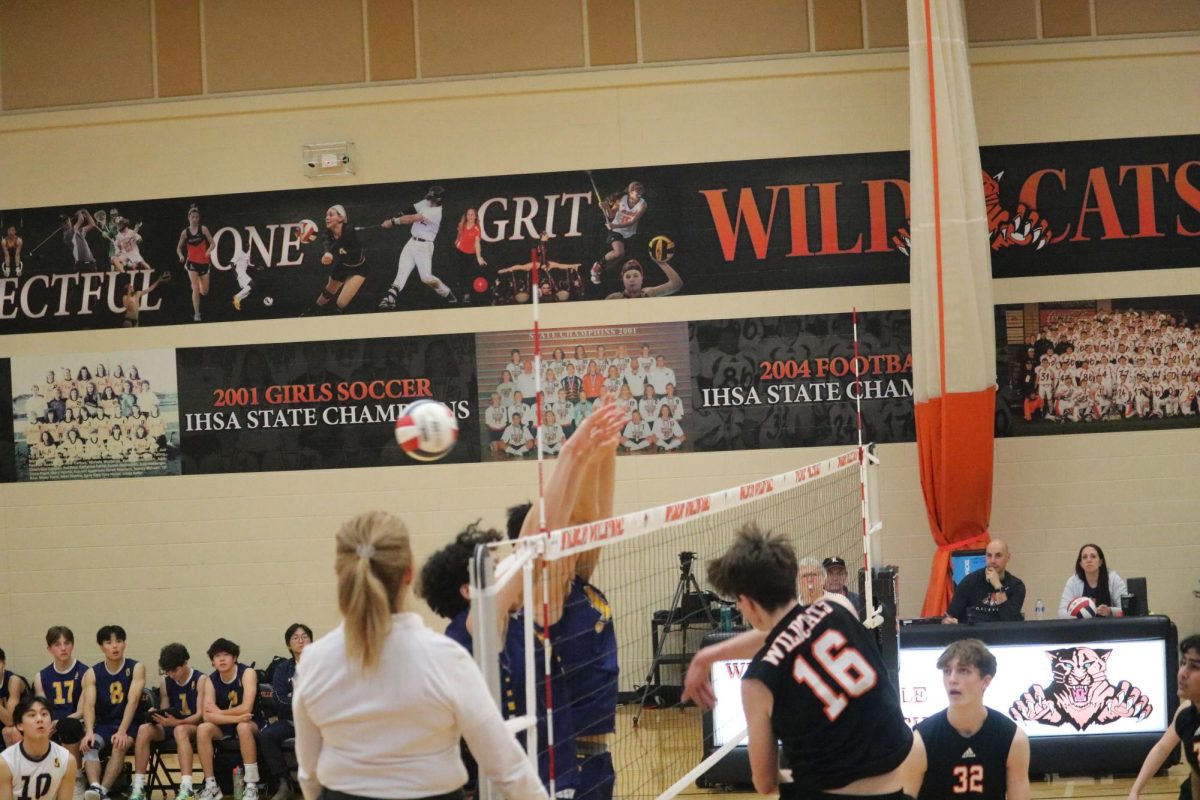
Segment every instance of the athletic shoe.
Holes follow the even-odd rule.
[[[232,303],[236,310],[241,311],[241,299],[235,296],[232,300]]]
[[[3,267],[3,277],[10,277],[10,268],[6,263]]]
[[[175,800],[196,800],[196,796],[191,786],[187,787],[181,787],[177,792]]]
[[[396,297],[390,290],[381,300],[378,305],[378,309],[383,310],[393,310],[397,307]]]
[[[458,301],[456,296],[451,293],[446,295],[445,299],[448,304],[456,304]]]
[[[90,784],[83,794],[84,800],[105,800],[107,794],[101,785],[97,784]]]
[[[600,285],[602,281],[602,264],[598,261],[592,265],[590,274],[591,282],[596,285]]]
[[[243,800],[259,800],[258,784],[253,782],[247,782],[244,787]]]
[[[21,278],[23,271],[23,263],[18,262],[16,269],[16,276]]]
[[[128,796],[128,800],[146,800],[146,795],[144,786],[132,788]]]
[[[195,313],[193,317],[193,321],[198,322],[202,320],[201,315],[200,313]]]
[[[210,784],[206,781],[205,785],[198,795],[196,800],[223,800],[223,794],[220,788],[215,782]]]
[[[462,296],[462,302],[465,304],[471,304],[471,296],[468,292]]]

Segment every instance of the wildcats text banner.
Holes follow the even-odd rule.
[[[546,303],[907,282],[909,195],[907,153],[892,152],[518,175],[153,200],[93,200],[71,206],[0,211],[4,260],[0,274],[0,333],[9,333],[529,303],[535,290]],[[980,152],[994,276],[1008,277],[1197,266],[1200,231],[1200,135],[991,147]],[[544,234],[547,248],[538,286],[532,286],[531,253]]]

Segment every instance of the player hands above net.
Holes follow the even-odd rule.
[[[708,581],[720,594],[736,598],[739,610],[763,642],[743,676],[742,695],[749,736],[749,753],[754,789],[765,794],[779,790],[783,799],[846,796],[900,798],[916,794],[925,765],[924,751],[903,719],[898,698],[873,640],[850,608],[825,596],[804,607],[798,603],[796,581],[798,567],[795,552],[785,537],[761,531],[752,522],[743,527],[726,553],[708,564]],[[743,649],[750,637],[737,637],[722,644],[739,642]],[[701,700],[690,686],[685,686],[685,697]],[[783,745],[782,770],[776,742]]]
[[[584,421],[563,447],[544,491],[546,527],[557,528],[610,515],[613,473],[612,460],[619,432],[627,420],[609,399]],[[421,575],[421,593],[436,613],[451,619],[445,634],[472,652],[477,621],[466,601],[468,589],[468,563],[476,543],[501,540],[499,532],[480,532],[472,525],[451,544],[431,557]],[[580,797],[590,786],[576,788],[578,775],[596,774],[594,782],[611,782],[611,760],[602,759],[584,773],[576,769],[575,728],[569,700],[572,695],[565,655],[571,653],[569,644],[556,654],[551,680],[554,735],[555,790],[558,795]],[[504,712],[509,718],[526,715],[524,687],[527,661],[524,639],[524,601],[521,581],[514,580],[502,585],[496,606],[503,611],[492,621],[498,628],[503,649],[500,665]],[[548,592],[546,596],[552,641],[559,642],[565,616],[585,615],[585,610],[573,601],[584,590],[576,585],[576,574],[594,568],[594,558],[563,558],[546,563]],[[544,676],[539,673],[542,658],[540,642],[535,642],[537,678],[539,770],[543,783],[550,785],[551,775],[546,719]],[[524,506],[517,527],[520,537],[538,534],[540,516],[533,506]],[[542,608],[542,568],[534,577],[534,608]],[[611,730],[598,723],[591,732],[602,734]],[[534,623],[540,630],[543,622],[539,613]]]

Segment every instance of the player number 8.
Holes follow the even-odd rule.
[[[835,721],[848,704],[847,696],[859,697],[877,685],[877,673],[857,649],[847,645],[847,639],[837,630],[828,630],[814,641],[812,648],[812,655],[825,673],[837,683],[846,694],[835,691],[801,654],[797,654],[793,666],[793,678],[798,683],[807,684],[823,705],[825,714],[830,721]]]

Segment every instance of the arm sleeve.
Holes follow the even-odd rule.
[[[292,678],[295,673],[294,661],[292,665],[281,664],[276,669],[272,679],[273,697],[282,718],[289,720],[292,716],[292,709],[293,691]]]
[[[1076,580],[1076,576],[1072,576],[1067,579],[1061,596],[1057,614],[1059,618],[1064,619],[1069,618],[1068,607],[1069,602],[1078,594],[1073,582]]]
[[[534,768],[504,725],[497,704],[488,693],[482,676],[467,653],[459,647],[445,650],[439,660],[444,662],[440,671],[445,696],[453,705],[461,733],[478,762],[480,773],[494,781],[508,800],[547,800],[547,795]]]
[[[1011,592],[1007,592],[1008,598],[1006,602],[1001,607],[999,616],[1002,621],[1019,621],[1023,620],[1022,611],[1026,593],[1026,588],[1023,581],[1016,580],[1011,588]]]
[[[317,764],[322,747],[322,737],[319,729],[308,716],[302,693],[298,693],[294,699],[292,707],[295,730],[295,751],[298,768],[298,778],[305,800],[318,800],[321,791],[321,787],[317,777]]]
[[[947,611],[947,615],[955,618],[960,622],[965,621],[967,602],[967,596],[973,573],[964,578],[957,586]]]

